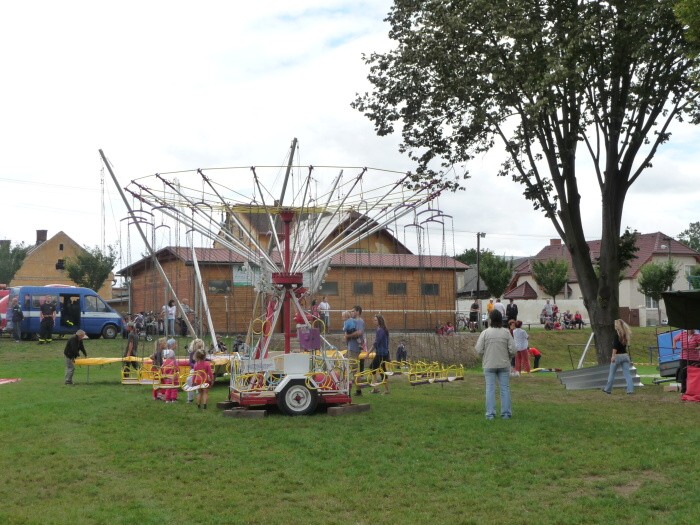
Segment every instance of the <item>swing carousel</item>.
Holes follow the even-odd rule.
[[[397,228],[400,220],[415,221],[423,209],[440,194],[440,190],[425,184],[416,183],[411,174],[363,167],[303,166],[294,163],[296,138],[285,166],[243,166],[160,173],[134,179],[124,189],[122,195],[131,217],[130,224],[138,227],[142,214],[158,214],[169,222],[182,226],[189,232],[195,273],[201,296],[206,298],[194,246],[195,235],[242,258],[257,295],[243,351],[231,353],[229,400],[239,406],[277,405],[288,415],[310,414],[320,404],[349,404],[354,375],[349,359],[326,339],[324,324],[303,306],[303,298],[320,290],[333,257],[385,228]],[[283,328],[283,350],[272,350],[271,345],[279,320]],[[211,316],[207,325],[213,341],[217,341]],[[126,194],[131,196],[138,209],[129,205]]]

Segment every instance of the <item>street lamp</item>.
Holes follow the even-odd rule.
[[[671,239],[667,237],[665,237],[661,239],[667,243],[665,244],[660,245],[661,250],[662,249],[666,249],[668,252],[668,261],[670,266],[671,260]],[[672,282],[669,288],[669,292],[673,290]]]
[[[477,235],[476,265],[477,269],[476,284],[476,298],[479,303],[477,304],[481,305],[480,298],[480,239],[487,235],[483,232],[479,232],[475,235]],[[479,326],[481,329],[481,320],[480,318],[481,310],[479,307],[479,317],[477,320]]]

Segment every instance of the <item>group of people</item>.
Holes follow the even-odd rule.
[[[153,390],[152,396],[154,401],[160,400],[170,403],[177,402],[179,385],[179,365],[176,355],[178,341],[173,338],[168,339],[164,337],[158,339],[155,344],[155,351],[150,355],[151,365],[160,377],[160,383]],[[187,402],[192,403],[195,399],[195,389],[198,409],[207,409],[209,391],[214,381],[213,370],[211,366],[211,362],[207,360],[207,354],[203,339],[195,338],[188,347],[188,357],[190,372],[186,381],[188,397]]]
[[[495,390],[498,382],[500,395],[500,416],[504,419],[511,419],[512,413],[510,387],[511,368],[514,362],[516,370],[529,370],[529,353],[528,336],[520,321],[509,323],[512,327],[512,332],[505,328],[502,312],[494,307],[490,315],[490,326],[480,334],[476,344],[476,352],[482,359],[482,366],[485,379],[486,411],[486,420],[493,420],[496,416]],[[630,370],[629,346],[631,339],[631,330],[623,320],[617,319],[614,324],[615,332],[608,379],[603,391],[610,395],[617,370],[622,367],[628,394],[634,394],[634,386]],[[700,366],[700,338],[695,342],[688,343],[688,347],[694,344],[697,352],[693,357],[697,357]],[[535,364],[539,364],[541,353],[537,351]]]
[[[365,333],[365,323],[362,317],[362,306],[356,305],[350,310],[343,313],[343,330],[349,354],[354,359],[359,360],[359,372],[363,373],[365,369],[365,359],[368,354]],[[372,348],[375,354],[370,367],[376,380],[381,378],[384,388],[384,394],[389,394],[389,386],[386,380],[386,364],[390,361],[389,340],[389,332],[384,318],[380,313],[374,316],[375,332],[375,338]],[[406,352],[405,345],[402,341],[397,350],[397,359],[406,360]],[[382,393],[376,386],[371,392],[375,394]],[[355,392],[357,396],[362,395],[362,390],[358,387]]]

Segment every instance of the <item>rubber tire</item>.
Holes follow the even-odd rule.
[[[278,395],[278,404],[281,410],[286,414],[291,416],[308,415],[315,411],[318,404],[318,392],[315,390],[310,390],[302,379],[296,379],[289,382]]]
[[[119,333],[118,328],[114,325],[109,324],[105,326],[104,325],[102,332],[102,337],[105,339],[115,339],[118,333]]]

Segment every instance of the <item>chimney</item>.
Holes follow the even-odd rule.
[[[561,246],[561,239],[550,239],[550,246]]]
[[[36,230],[36,244],[37,246],[41,244],[47,240],[47,230]]]

